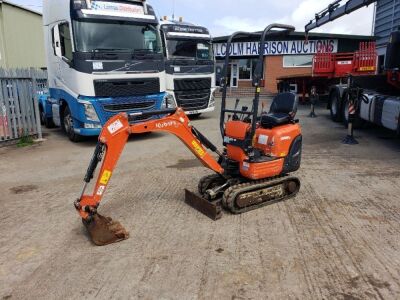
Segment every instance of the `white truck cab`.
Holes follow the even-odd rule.
[[[72,141],[77,141],[83,136],[96,136],[109,118],[121,112],[133,113],[131,112],[158,110],[166,106],[168,101],[173,102],[172,96],[165,93],[165,66],[162,43],[158,28],[159,22],[152,7],[142,0],[43,0],[43,15],[46,55],[48,70],[49,94],[49,104],[54,124],[61,127]]]
[[[169,21],[165,20],[160,22],[160,31],[163,44],[165,51],[166,87],[168,94],[174,95],[176,105],[184,109],[188,115],[199,115],[203,113],[210,112],[215,109],[215,101],[214,94],[216,90],[215,67],[211,36],[209,32],[206,28],[188,23],[179,21]]]

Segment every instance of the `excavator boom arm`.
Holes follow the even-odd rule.
[[[142,123],[130,124],[130,120],[135,118],[135,115],[128,116],[126,113],[119,114],[110,119],[105,125],[99,137],[99,141],[97,145],[86,175],[84,179],[85,183],[80,197],[75,203],[76,208],[83,219],[87,219],[91,216],[97,213],[97,209],[106,190],[116,165],[129,138],[130,134],[136,134],[159,131],[167,132],[173,134],[178,137],[197,158],[202,162],[204,166],[214,171],[219,174],[223,174],[224,170],[215,159],[207,152],[207,148],[219,154],[215,146],[190,124],[190,121],[182,109],[179,108],[175,111],[163,111],[151,113],[151,115],[157,114],[162,115],[166,112],[174,113],[160,119],[147,121]],[[93,177],[98,165],[101,161],[102,163],[98,177],[93,191],[91,195],[84,194],[87,186]]]

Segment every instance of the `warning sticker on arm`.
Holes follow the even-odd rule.
[[[111,177],[112,173],[111,171],[105,170],[102,175],[100,180],[100,184],[105,185],[107,185]]]
[[[206,155],[206,153],[198,143],[198,142],[194,140],[192,143],[194,149],[197,154],[202,158]]]
[[[116,121],[112,123],[112,124],[107,127],[108,131],[112,134],[114,134],[123,127],[123,125],[121,121],[120,120],[116,120]]]

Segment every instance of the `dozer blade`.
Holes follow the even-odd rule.
[[[215,201],[211,202],[206,199],[202,197],[197,195],[189,190],[185,190],[185,202],[192,207],[208,217],[215,221],[221,218],[222,216],[222,208],[221,201],[220,199]]]
[[[117,221],[113,221],[112,218],[103,216],[98,214],[95,214],[90,221],[83,220],[83,223],[87,229],[92,240],[95,245],[99,246],[103,246],[119,242],[125,240],[129,238],[129,234],[123,226]]]

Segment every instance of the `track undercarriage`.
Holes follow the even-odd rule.
[[[296,177],[284,175],[267,179],[253,181],[243,178],[224,179],[221,175],[216,174],[206,176],[201,179],[198,186],[198,194],[186,190],[185,197],[185,202],[197,210],[214,220],[218,220],[222,217],[224,209],[234,214],[239,214],[260,208],[264,206],[287,200],[295,196],[300,191],[300,180]]]

